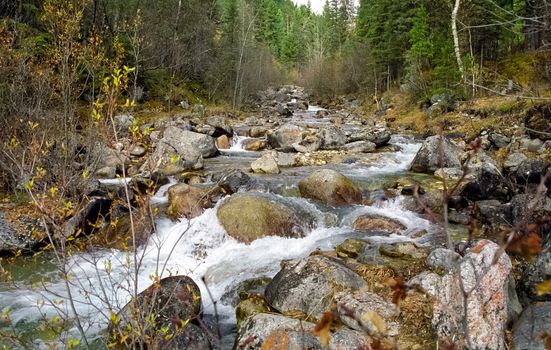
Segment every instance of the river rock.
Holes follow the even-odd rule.
[[[220,222],[228,234],[241,242],[250,243],[256,239],[268,236],[295,237],[301,237],[308,230],[314,226],[315,220],[313,216],[303,208],[295,204],[292,200],[269,194],[257,193],[235,194],[221,204],[218,210],[217,216]]]
[[[309,316],[315,319],[320,318],[324,312],[328,310],[332,302],[334,290],[356,290],[367,287],[367,283],[355,272],[348,268],[339,260],[329,257],[320,255],[284,262],[281,269],[266,288],[265,295],[270,306],[283,313],[297,312],[305,316]]]
[[[30,250],[32,251],[40,245],[43,240],[47,239],[46,235],[42,233],[43,229],[39,220],[18,213],[10,216],[8,212],[0,211],[0,255],[7,254],[19,253],[26,250]],[[13,217],[16,216],[16,221],[9,218]]]
[[[109,147],[103,144],[99,143],[94,148],[93,155],[94,159],[97,163],[95,174],[96,178],[114,178],[113,170],[117,173],[122,173],[122,167],[130,165],[130,159],[125,155],[118,150]]]
[[[235,350],[247,350],[268,349],[291,350],[299,349],[320,350],[324,349],[318,338],[311,333],[315,325],[311,323],[275,314],[264,313],[260,313],[246,319],[238,330],[237,338],[234,347]]]
[[[511,198],[513,191],[510,183],[501,173],[496,166],[490,163],[483,163],[479,169],[475,169],[471,180],[466,183],[461,191],[461,195],[469,200],[476,201],[488,199],[494,199],[506,202]]]
[[[339,149],[347,143],[347,138],[343,131],[339,127],[335,126],[323,127],[319,132],[319,137],[321,141],[321,145],[320,148],[324,150],[332,150]]]
[[[475,245],[464,258],[459,261],[457,267],[443,276],[430,272],[424,272],[407,282],[411,285],[417,285],[434,298],[433,309],[433,326],[439,337],[449,341],[453,339],[453,344],[460,348],[481,349],[505,349],[505,332],[508,323],[516,318],[522,309],[517,298],[514,281],[512,274],[512,264],[507,254],[503,253],[498,245],[488,240],[482,240]],[[464,321],[468,330],[469,340],[465,339]],[[501,253],[495,262],[497,252]],[[463,297],[466,292],[468,297]]]
[[[221,173],[213,174],[212,179],[213,182],[217,183],[220,188],[226,193],[230,195],[236,193],[241,190],[249,190],[257,186],[257,182],[241,170],[233,169],[228,169],[230,170]]]
[[[212,203],[210,202],[209,193],[207,190],[181,183],[168,187],[168,205],[167,212],[168,216],[174,220],[184,217],[190,219],[201,215],[204,209],[212,207]]]
[[[397,306],[385,300],[376,294],[366,291],[361,290],[350,293],[348,292],[340,292],[335,295],[334,299],[336,304],[336,308],[340,319],[346,326],[359,331],[367,332],[369,335],[380,338],[386,336],[398,336],[400,325],[395,321],[390,320],[400,314]],[[381,323],[376,321],[381,319],[386,327],[381,327]]]
[[[200,327],[192,323],[188,323],[182,328],[177,329],[174,325],[169,326],[167,334],[161,334],[157,335],[153,342],[152,348],[156,349],[171,350],[180,350],[184,349],[189,350],[209,350],[213,348],[204,330]]]
[[[374,143],[377,147],[381,147],[385,145],[389,142],[391,138],[391,134],[389,130],[385,127],[368,127],[360,130],[354,131],[348,136],[348,142],[363,141],[368,141]]]
[[[551,334],[551,302],[546,302],[544,303],[536,303],[531,305],[523,311],[520,317],[513,328],[513,348],[516,350],[549,350],[549,341]]]
[[[269,144],[275,149],[282,152],[290,152],[294,151],[293,144],[302,142],[302,135],[305,130],[301,127],[293,124],[284,124],[284,125],[272,131],[268,132],[267,137]]]
[[[302,197],[317,200],[330,205],[361,204],[362,200],[362,194],[359,188],[348,178],[335,170],[327,169],[323,169],[314,172],[310,175],[299,182],[299,189]]]
[[[543,176],[545,176],[548,167],[547,163],[540,159],[532,158],[527,158],[520,163],[511,177],[519,184],[535,183],[539,184]]]
[[[339,244],[336,248],[336,252],[338,257],[343,258],[357,258],[365,249],[370,243],[368,241],[360,239],[347,239]]]
[[[518,152],[516,152],[508,154],[503,163],[503,169],[506,174],[515,174],[519,166],[522,162],[528,158],[527,156],[522,153]]]
[[[342,147],[342,149],[349,152],[358,153],[367,153],[375,151],[375,150],[377,146],[375,143],[368,141],[357,141],[349,143],[348,143]]]
[[[397,220],[382,216],[378,215],[365,214],[360,216],[356,219],[352,225],[353,229],[360,231],[382,231],[396,234],[402,232],[408,228]]]
[[[504,135],[497,133],[493,132],[489,134],[489,139],[492,144],[497,148],[507,148],[507,147],[511,141],[511,138]]]
[[[134,144],[130,149],[130,155],[136,157],[143,157],[147,153],[147,149],[143,146],[138,144]]]
[[[511,209],[510,205],[504,204],[497,200],[482,200],[476,202],[476,206],[478,209],[479,217],[478,219],[482,222],[486,224],[497,227],[502,227],[510,225],[511,221]]]
[[[63,237],[67,239],[69,237],[81,234],[90,234],[95,227],[100,226],[103,220],[109,213],[111,207],[112,201],[110,198],[102,197],[91,197],[83,206],[81,209],[76,210],[73,216],[64,222],[63,227]]]
[[[134,125],[136,122],[135,118],[131,115],[125,114],[121,114],[123,115],[117,115],[113,118],[116,130],[119,137],[129,135],[130,131],[130,127]]]
[[[177,150],[179,154],[184,152],[179,152],[185,149],[190,150],[198,150],[204,158],[212,157],[218,154],[218,152],[213,137],[200,133],[184,130],[174,127],[168,127],[164,132],[164,136],[165,142],[172,146]]]
[[[248,151],[260,151],[266,148],[268,145],[267,141],[262,139],[255,138],[251,138],[243,141],[242,144],[243,149],[247,150]]]
[[[426,173],[433,173],[438,169],[442,167],[447,168],[460,168],[461,166],[460,155],[461,151],[457,145],[447,138],[438,136],[433,136],[426,139],[410,165],[410,170],[415,172]],[[442,158],[440,161],[440,153],[442,153]]]
[[[197,170],[203,168],[203,158],[202,151],[191,145],[184,139],[190,131],[182,130],[174,126],[170,126],[165,129],[162,139],[158,142],[154,152],[144,164],[141,169],[142,172],[161,173],[168,175],[173,175],[188,170]],[[198,134],[202,138],[208,141],[209,136]],[[216,153],[216,146],[212,140],[212,146]]]
[[[539,284],[551,279],[551,243],[548,242],[541,253],[531,262],[527,262],[523,264],[522,273],[519,283],[519,289],[520,293],[523,298],[523,301],[533,300],[544,301],[551,301],[551,294],[538,295],[536,291],[536,286]]]
[[[201,296],[199,288],[192,279],[186,276],[170,276],[162,279],[137,295],[136,300],[131,301],[122,308],[117,315],[118,322],[111,321],[109,328],[109,332],[114,339],[120,339],[128,335],[129,330],[149,328],[146,332],[150,332],[149,336],[155,337],[161,329],[169,328],[175,323],[192,321],[196,319],[200,316],[201,308]],[[145,326],[143,322],[148,322]],[[149,319],[153,316],[153,320]]]
[[[513,225],[520,224],[526,225],[540,222],[538,229],[543,236],[544,241],[551,239],[551,222],[546,220],[551,216],[551,198],[547,196],[541,196],[530,194],[518,194],[513,197],[510,203],[511,209],[511,213],[513,220]]]
[[[308,153],[317,151],[321,146],[321,141],[318,136],[314,135],[303,135],[303,139],[299,142],[293,144],[293,148],[298,152],[304,153]]]
[[[269,174],[279,174],[280,170],[277,161],[277,151],[270,151],[263,154],[260,158],[256,160],[251,163],[251,168],[254,173]]]
[[[231,142],[230,138],[226,135],[222,135],[218,137],[217,136],[215,143],[216,143],[216,147],[220,150],[221,149],[230,149],[231,147]]]
[[[266,127],[262,126],[252,126],[249,131],[249,133],[250,137],[255,138],[265,137],[268,131],[268,130]]]
[[[220,136],[225,135],[230,138],[233,134],[233,132],[232,127],[228,124],[227,119],[225,116],[211,116],[207,118],[206,123],[211,126],[215,128],[214,134],[210,135],[216,138]]]

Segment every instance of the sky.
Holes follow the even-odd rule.
[[[323,8],[326,1],[327,0],[310,0],[311,4],[312,10],[317,13],[320,14],[323,12]],[[308,0],[293,0],[295,3],[300,5],[309,3],[308,2]],[[356,0],[355,2],[357,6],[358,1]]]
[[[325,0],[310,0],[313,12],[320,13],[323,11],[323,7],[325,3]],[[308,0],[293,0],[295,3],[300,5],[309,3],[308,2]]]

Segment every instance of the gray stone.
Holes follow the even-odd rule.
[[[143,157],[147,152],[146,148],[144,146],[138,145],[134,145],[130,150],[130,155],[137,157]]]
[[[523,265],[525,265],[523,269],[519,284],[519,289],[525,300],[551,301],[551,293],[542,295],[538,295],[536,291],[536,286],[541,283],[551,279],[551,244],[547,243],[548,247],[541,252],[533,262],[528,262]]]
[[[504,161],[503,166],[504,171],[507,173],[516,173],[518,167],[523,161],[527,159],[527,156],[522,153],[517,152],[508,154]]]
[[[306,258],[288,261],[283,264],[282,269],[273,279],[271,283],[266,287],[265,296],[270,306],[282,313],[293,312],[299,312],[317,319],[326,311],[332,303],[335,289],[356,290],[367,287],[367,283],[361,277],[338,260],[325,256],[311,256]]]
[[[367,153],[375,151],[376,147],[377,147],[375,143],[368,141],[356,141],[347,144],[342,147],[342,149],[349,152],[358,153]]]
[[[399,315],[399,311],[396,305],[388,302],[376,294],[365,291],[356,291],[351,293],[347,292],[341,292],[336,294],[334,298],[339,316],[340,320],[347,326],[356,330],[366,332],[371,336],[377,337],[390,336],[397,336],[399,332],[399,324],[391,319]],[[384,321],[386,328],[386,332],[382,333],[377,324],[374,324],[372,318],[378,316]],[[377,315],[377,316],[367,317],[369,315]]]
[[[283,152],[290,152],[294,151],[293,144],[301,142],[303,133],[305,131],[302,127],[292,124],[284,124],[284,125],[272,131],[268,132],[267,137],[270,144],[273,148]]]
[[[328,150],[332,150],[339,149],[347,143],[347,138],[343,131],[338,127],[334,126],[330,126],[324,128],[319,131],[319,136],[321,140],[321,149]]]
[[[176,127],[169,127],[165,129],[163,136],[163,140],[161,140],[175,148],[179,154],[184,154],[191,151],[198,151],[205,158],[215,156],[218,152],[213,138],[207,135],[185,130],[180,129]]]
[[[496,148],[506,148],[512,140],[508,137],[498,133],[490,133],[489,135],[489,139]]]
[[[513,328],[513,346],[515,350],[546,350],[550,349],[546,345],[545,336],[549,337],[551,334],[551,302],[546,302],[544,303],[536,303],[531,305],[523,311],[520,317]]]
[[[234,349],[239,350],[255,350],[260,349],[271,335],[275,344],[271,348],[275,348],[283,350],[304,349],[321,350],[324,349],[319,342],[318,338],[311,334],[310,330],[314,329],[314,324],[308,322],[286,317],[282,315],[263,313],[258,313],[248,318],[239,327],[235,344]],[[288,342],[286,347],[276,343],[281,339],[285,339]]]
[[[453,251],[443,248],[437,248],[431,252],[427,258],[426,261],[427,266],[436,272],[444,271],[446,273],[451,271],[458,266],[461,256],[457,253]]]
[[[308,153],[317,151],[321,146],[321,140],[315,135],[305,135],[301,141],[293,144],[293,148],[298,152],[304,153]]]
[[[256,173],[267,174],[279,174],[280,170],[277,161],[277,151],[271,151],[263,154],[260,158],[256,160],[251,163],[251,167],[252,171]]]
[[[411,171],[425,173],[433,173],[440,168],[461,168],[460,154],[461,150],[451,141],[449,139],[438,136],[433,136],[426,139],[421,148],[416,155],[410,166]]]
[[[390,141],[391,135],[390,131],[385,127],[368,127],[351,133],[348,138],[348,142],[363,141],[368,141],[374,143],[377,147],[381,147],[385,145]]]

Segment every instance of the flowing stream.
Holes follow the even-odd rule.
[[[259,180],[269,183],[275,194],[285,196],[296,205],[309,211],[317,220],[316,226],[305,237],[296,239],[269,237],[257,240],[248,245],[239,242],[227,235],[216,216],[217,207],[207,210],[197,218],[175,222],[161,216],[157,222],[157,231],[138,253],[137,289],[141,291],[149,286],[157,275],[184,274],[191,276],[201,288],[203,298],[204,314],[207,319],[215,313],[215,301],[226,346],[231,346],[235,322],[234,306],[235,288],[242,281],[262,276],[271,277],[278,271],[282,260],[303,257],[317,249],[330,250],[347,237],[360,237],[379,242],[411,241],[410,235],[426,229],[427,235],[415,239],[422,244],[438,229],[426,220],[402,207],[402,197],[376,203],[371,206],[353,206],[338,209],[321,205],[298,197],[297,182],[318,167],[285,168],[281,174],[257,176]],[[117,310],[127,303],[134,288],[135,259],[127,253],[115,250],[96,250],[76,254],[70,257],[65,265],[70,274],[69,282],[74,303],[86,333],[93,339],[104,331],[109,319],[109,308]],[[59,264],[51,254],[38,257],[20,257],[10,267],[15,282],[0,284],[0,309],[9,308],[12,321],[20,332],[31,341],[40,345],[52,335],[40,330],[40,320],[45,317],[52,318],[60,312],[72,315],[69,305],[67,289],[58,269]],[[406,169],[421,145],[407,138],[394,136],[390,142],[401,150],[379,153],[368,166],[359,163],[326,165],[348,176],[366,190],[381,188],[382,183],[405,177],[414,178]],[[403,235],[377,236],[365,237],[352,229],[351,225],[355,218],[364,213],[378,214],[399,220],[408,228]],[[206,170],[213,171],[231,168],[248,169],[252,160],[258,157],[258,153],[243,151],[240,146],[242,139],[237,137],[232,148],[221,156],[206,161]],[[151,200],[156,206],[165,203],[168,184],[162,187]],[[69,337],[78,337],[78,332],[73,323],[64,328]],[[313,118],[314,109],[294,118]]]

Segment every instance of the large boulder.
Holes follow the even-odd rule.
[[[433,306],[433,327],[440,338],[452,343],[459,348],[505,350],[505,333],[508,323],[514,320],[522,310],[516,294],[511,261],[498,245],[488,240],[482,240],[471,249],[468,254],[456,263],[454,268],[443,276],[430,272],[425,272],[413,278],[408,283],[421,288],[434,299]]]
[[[322,128],[319,132],[319,137],[321,141],[321,149],[326,150],[332,150],[339,149],[347,143],[347,138],[344,132],[339,127],[335,126],[327,126],[329,127]]]
[[[259,313],[250,317],[239,327],[234,349],[239,350],[273,349],[286,350],[304,349],[315,350],[335,350],[370,349],[374,340],[365,333],[344,328],[340,328],[330,332],[329,337],[329,343],[325,347],[321,342],[319,337],[312,334],[315,327],[313,323],[303,321],[277,314],[263,313]]]
[[[184,150],[198,150],[204,158],[215,156],[218,152],[215,143],[214,138],[208,135],[185,130],[172,126],[166,128],[163,134],[164,142],[170,144],[176,149],[178,153],[185,153]]]
[[[212,207],[212,203],[210,201],[209,191],[204,189],[182,183],[168,187],[168,202],[167,215],[173,219],[178,219],[184,217],[190,219],[201,215],[204,209]]]
[[[381,147],[385,145],[389,142],[391,138],[391,134],[389,129],[385,127],[368,127],[360,130],[356,130],[351,133],[348,137],[348,142],[364,141],[368,141],[374,143],[377,147]]]
[[[367,287],[367,283],[356,273],[343,264],[340,260],[320,255],[284,262],[280,271],[266,288],[265,295],[270,306],[282,313],[296,313],[318,319],[328,310],[332,303],[335,290],[356,290]]]
[[[251,168],[254,173],[267,174],[276,174],[280,173],[280,171],[277,160],[277,151],[269,151],[265,153],[259,158],[251,163]]]
[[[271,146],[279,151],[286,152],[290,152],[294,151],[293,143],[300,143],[302,139],[302,135],[305,130],[301,127],[293,124],[285,124],[280,127],[272,131],[267,134],[268,141]]]
[[[132,332],[137,329],[144,330],[143,336],[154,340],[160,332],[172,329],[175,335],[174,324],[184,324],[199,319],[201,311],[201,296],[199,288],[192,279],[186,276],[170,276],[162,279],[145,290],[138,294],[138,296],[123,307],[109,325],[110,339],[116,341],[125,346],[134,346],[138,344],[128,344],[129,340],[133,339]],[[198,335],[191,338],[204,339]]]
[[[478,201],[488,199],[493,199],[506,202],[511,198],[513,191],[511,184],[501,173],[496,166],[488,162],[483,164],[477,169],[474,170],[470,180],[465,183],[461,192],[461,195],[466,198],[473,201]]]
[[[513,349],[518,350],[549,350],[549,341],[551,334],[551,302],[546,302],[544,303],[536,303],[531,305],[525,309],[513,328]]]
[[[216,153],[216,146],[213,139],[209,136],[195,133],[173,126],[169,126],[164,130],[163,138],[158,141],[155,151],[143,165],[140,171],[156,173],[161,173],[167,175],[174,175],[187,170],[197,170],[203,168],[203,151],[185,139],[188,133],[202,136],[198,138],[204,140],[208,150],[207,154]],[[208,138],[213,142],[211,143]]]
[[[304,235],[306,231],[312,228],[315,222],[313,215],[289,199],[269,194],[259,193],[247,193],[234,195],[222,203],[218,210],[217,215],[220,222],[228,234],[233,237],[242,242],[249,243],[259,238],[270,236],[293,237],[300,237]]]
[[[299,182],[299,189],[302,197],[318,200],[327,204],[333,205],[358,204],[362,203],[362,195],[361,191],[352,181],[342,174],[334,170],[328,169],[322,169],[313,173]]]
[[[433,174],[438,168],[461,168],[460,154],[461,152],[460,148],[447,138],[439,136],[433,136],[426,139],[410,165],[410,170],[416,172]]]
[[[42,229],[40,221],[22,214],[16,210],[13,213],[0,211],[0,255],[5,254],[18,254],[26,250],[30,250],[32,251],[40,245],[43,241],[47,239],[46,234],[41,233]]]
[[[227,121],[227,118],[224,116],[210,116],[209,118],[208,116],[206,123],[211,126],[215,128],[215,130],[212,136],[216,138],[217,137],[224,135],[231,137],[233,133],[233,129],[232,128]]]

